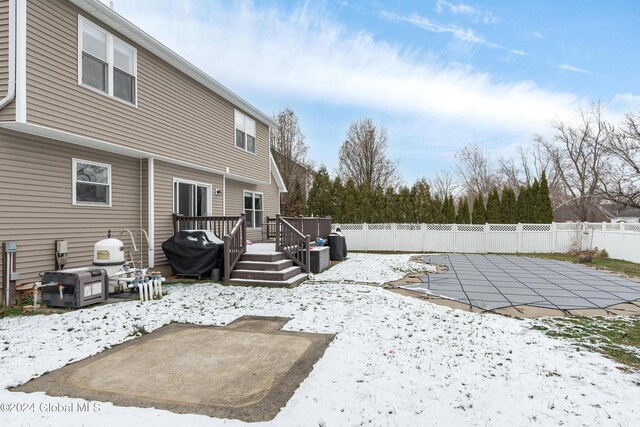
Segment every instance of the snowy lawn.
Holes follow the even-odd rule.
[[[282,426],[390,425],[401,426],[445,425],[601,425],[630,426],[640,424],[638,374],[621,372],[615,363],[598,354],[580,350],[531,328],[533,322],[462,312],[399,295],[371,286],[326,283],[303,285],[295,289],[228,287],[208,284],[168,287],[169,295],[157,302],[124,302],[56,315],[10,318],[0,320],[0,403],[35,403],[34,410],[0,412],[0,425],[105,425],[190,425],[245,425],[240,421],[216,419],[198,415],[180,415],[161,410],[117,407],[105,402],[98,405],[99,412],[46,412],[52,405],[84,401],[77,399],[48,397],[42,394],[13,393],[3,390],[132,338],[140,328],[152,331],[170,322],[224,325],[243,315],[292,316],[285,329],[338,334],[324,355],[276,419],[263,425]],[[362,265],[369,265],[366,255],[355,254],[351,261],[340,264],[345,280],[376,282],[375,278],[359,271]]]
[[[375,285],[381,285],[387,282],[400,279],[410,273],[430,271],[435,271],[435,267],[422,263],[410,261],[411,255],[403,254],[383,254],[349,253],[347,260],[339,263],[319,274],[313,275],[311,280],[317,282],[356,283]]]

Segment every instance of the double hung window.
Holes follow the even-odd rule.
[[[87,19],[79,17],[79,83],[118,99],[136,105],[136,97],[137,51]]]
[[[237,148],[253,153],[256,151],[256,128],[255,121],[242,113],[236,110],[234,114],[235,128],[235,143]]]

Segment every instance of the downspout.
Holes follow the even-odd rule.
[[[16,92],[16,82],[15,78],[16,70],[16,0],[9,0],[9,47],[8,51],[9,59],[9,73],[7,87],[7,94],[0,102],[0,109],[4,108],[14,100]]]
[[[147,183],[148,188],[147,191],[148,199],[147,203],[148,213],[148,244],[149,248],[148,253],[148,264],[149,268],[155,268],[155,167],[154,158],[147,158],[147,174],[148,172]]]
[[[222,203],[222,216],[226,216],[226,175],[223,175],[222,188],[222,194],[223,198]]]

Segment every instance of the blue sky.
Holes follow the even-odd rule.
[[[575,121],[576,110],[600,99],[608,105],[607,115],[615,122],[626,112],[640,109],[640,58],[637,46],[640,35],[640,1],[503,1],[467,2],[437,0],[413,1],[315,1],[301,2],[263,1],[115,0],[113,9],[269,115],[287,106],[296,111],[316,165],[325,164],[332,172],[337,166],[338,151],[350,122],[367,116],[388,129],[391,158],[399,160],[401,175],[408,182],[453,167],[454,153],[468,143],[481,143],[494,159],[510,156],[518,145],[527,145],[535,133],[548,134],[551,120]]]

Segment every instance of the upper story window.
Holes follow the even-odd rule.
[[[111,206],[111,165],[76,159],[73,159],[73,205]]]
[[[80,16],[79,21],[79,83],[129,103],[136,104],[136,98],[137,50],[124,43],[98,26]]]
[[[250,152],[255,153],[256,149],[256,128],[255,121],[237,110],[235,110],[235,141],[236,147]]]

